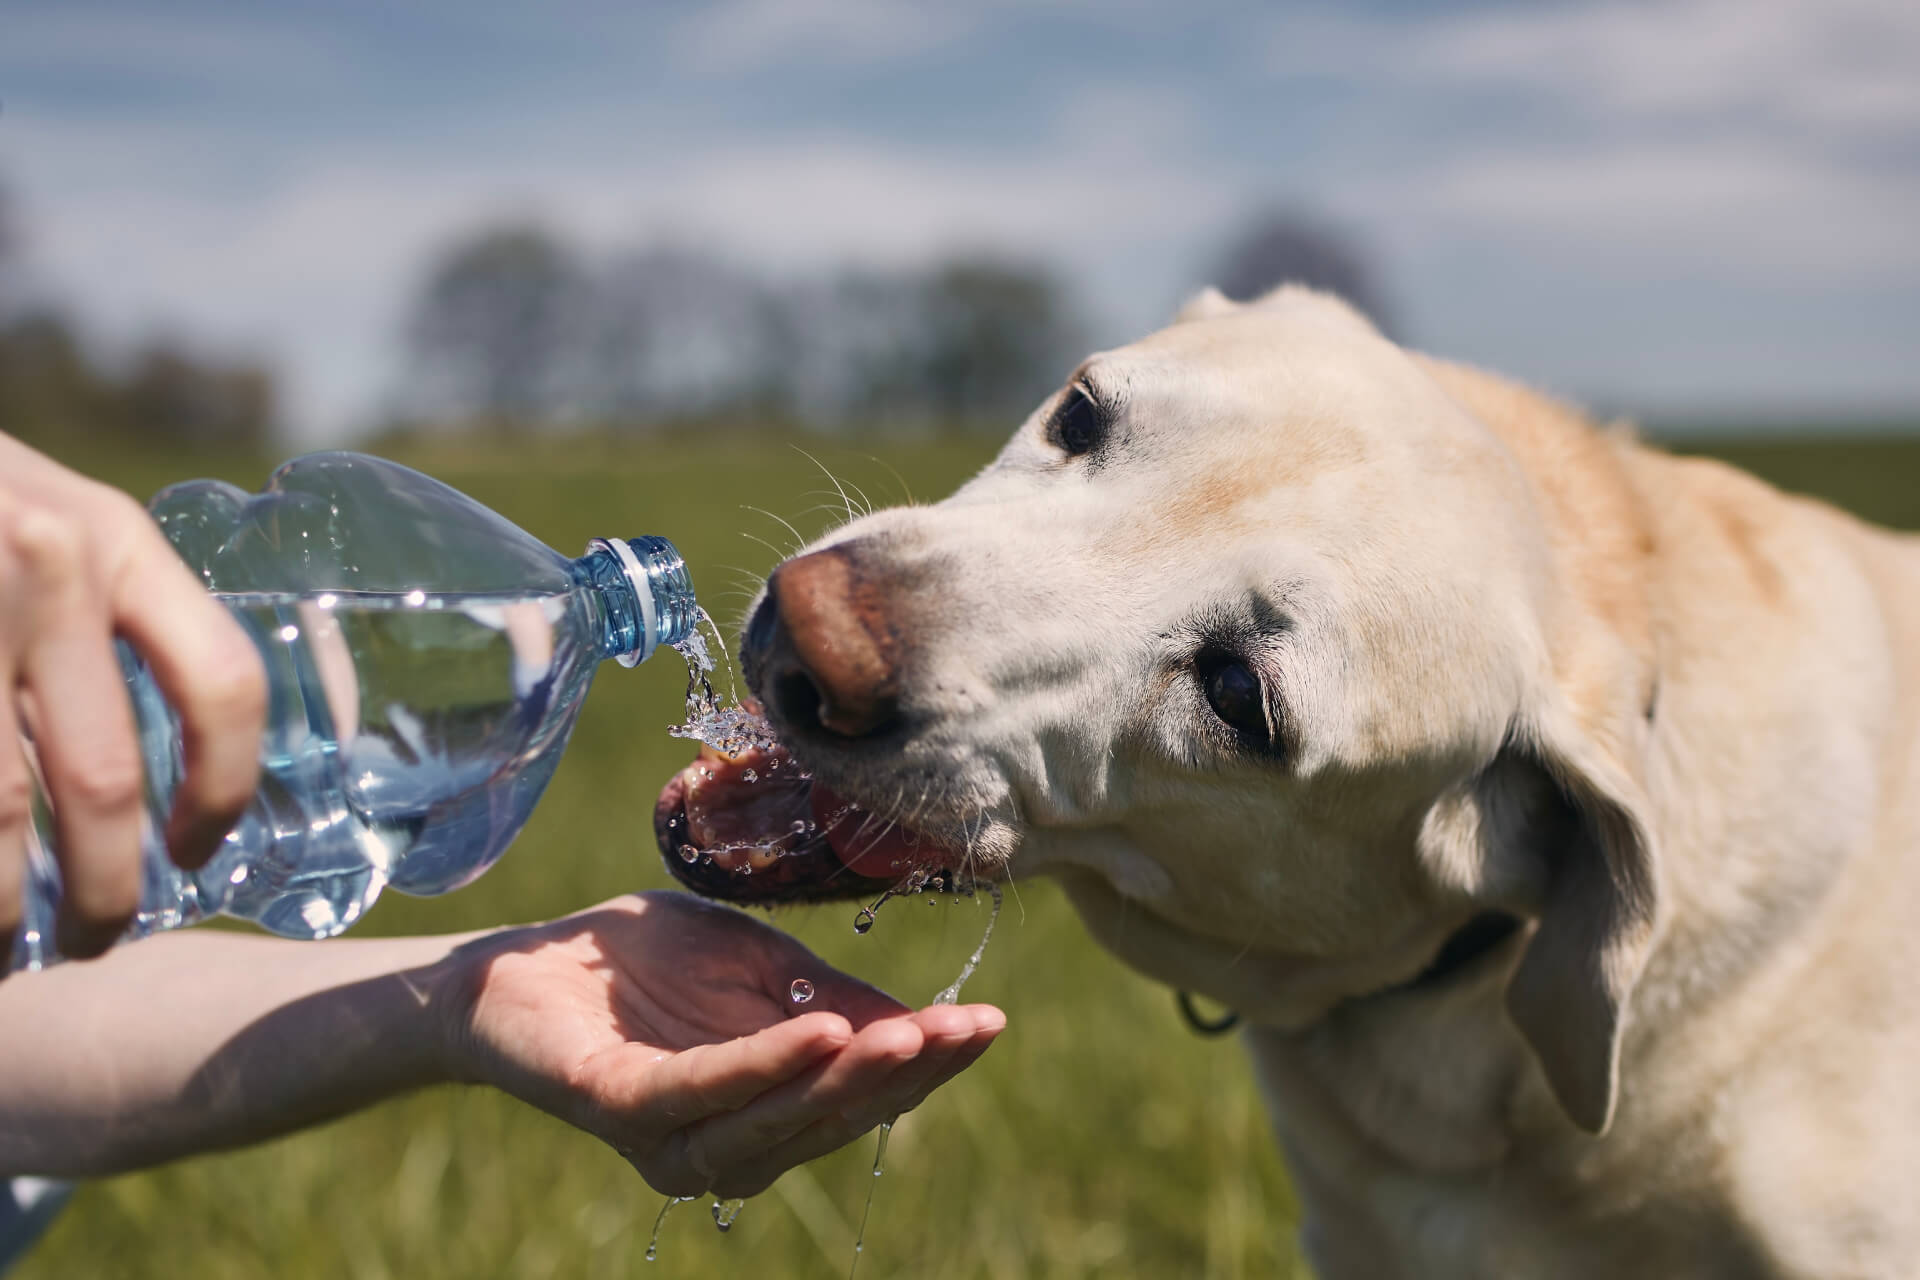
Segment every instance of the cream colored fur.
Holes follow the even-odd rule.
[[[1091,360],[1074,377],[1113,406],[1110,444],[1099,457],[1068,459],[1045,436],[1050,400],[981,475],[940,505],[879,512],[835,532],[890,574],[913,655],[905,698],[915,728],[904,749],[847,747],[814,762],[834,785],[1013,874],[1057,876],[1098,938],[1146,974],[1237,1008],[1306,1212],[1305,1242],[1323,1277],[1890,1276],[1920,1274],[1920,777],[1920,546],[1710,462],[1671,458],[1494,376],[1401,352],[1337,300],[1290,288],[1244,308],[1205,294],[1169,330]],[[1224,741],[1191,668],[1196,649],[1219,634],[1249,645],[1284,720],[1284,751],[1260,760]],[[1461,923],[1488,909],[1523,917],[1523,930],[1450,980],[1403,989]]]

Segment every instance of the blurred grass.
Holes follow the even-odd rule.
[[[896,1126],[869,1230],[861,1277],[1268,1276],[1294,1271],[1290,1196],[1241,1052],[1230,1042],[1202,1042],[1184,1031],[1168,996],[1095,949],[1052,889],[1022,881],[966,994],[1007,1008],[1012,1027],[979,1066]],[[582,1134],[495,1093],[448,1088],[411,1096],[291,1139],[86,1186],[18,1274],[28,1280],[80,1277],[311,1278],[715,1276],[840,1277],[846,1274],[873,1153],[871,1139],[796,1172],[748,1204],[730,1235],[715,1232],[704,1205],[683,1205],[668,1219],[657,1264],[642,1259],[660,1201],[619,1157]],[[817,466],[783,439],[407,447],[393,454],[458,486],[571,555],[595,535],[667,534],[686,553],[701,600],[731,632],[761,574],[794,537],[760,507],[813,535],[836,518],[841,498]],[[688,749],[662,732],[681,710],[686,671],[671,653],[632,671],[604,667],[549,794],[513,850],[478,884],[446,898],[419,901],[389,893],[358,928],[361,933],[459,930],[558,915],[628,890],[667,885],[649,829],[653,797]],[[892,903],[866,937],[852,933],[853,905],[783,911],[776,919],[833,962],[914,1002],[925,1002],[955,976],[986,920],[985,905]],[[990,456],[990,440],[859,447],[805,441],[807,450],[878,503],[941,497]],[[171,480],[207,473],[257,488],[269,460],[64,452],[61,459],[144,497]]]
[[[864,1277],[1280,1276],[1305,1274],[1293,1251],[1294,1205],[1243,1056],[1232,1042],[1198,1040],[1183,1028],[1168,996],[1097,950],[1050,887],[1021,881],[967,996],[1003,1005],[1011,1027],[983,1062],[896,1127],[860,1270]],[[643,1257],[659,1201],[618,1157],[583,1135],[497,1094],[445,1088],[406,1098],[290,1139],[87,1186],[18,1274],[30,1280],[76,1277],[353,1277],[845,1276],[873,1152],[870,1140],[793,1173],[747,1206],[731,1235],[715,1233],[703,1205],[683,1206],[668,1220],[657,1265]],[[766,510],[813,535],[833,520],[841,499],[816,465],[779,438],[407,447],[393,455],[457,485],[570,554],[594,535],[666,533],[686,552],[702,600],[730,632],[758,575],[793,538]],[[661,732],[680,709],[685,671],[666,654],[632,672],[604,669],[549,795],[513,851],[479,884],[442,900],[383,899],[360,929],[365,933],[458,930],[557,915],[625,891],[667,884],[648,829],[652,797],[686,750]],[[891,905],[868,936],[853,934],[851,905],[785,911],[777,919],[833,962],[920,1003],[951,980],[984,924],[984,906],[906,902]],[[1920,440],[1880,439],[1716,445],[1714,450],[1781,483],[1907,528],[1920,524]],[[990,441],[806,445],[878,503],[941,496],[988,458]],[[62,459],[144,496],[169,480],[210,473],[255,488],[267,460],[119,452]]]

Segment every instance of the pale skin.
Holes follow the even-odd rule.
[[[192,930],[106,951],[135,908],[139,884],[140,761],[111,639],[123,636],[144,656],[181,716],[189,770],[167,827],[169,853],[185,867],[203,863],[251,795],[264,701],[260,666],[242,632],[206,594],[135,503],[0,435],[0,682],[0,860],[0,943],[19,924],[30,778],[18,731],[29,731],[57,817],[57,847],[66,886],[58,944],[69,957],[105,956],[0,981],[0,1175],[98,1176],[267,1139],[431,1083],[491,1084],[611,1144],[661,1193],[743,1196],[916,1104],[982,1054],[1006,1023],[992,1006],[936,1006],[916,1011],[826,965],[790,937],[734,911],[673,892],[630,895],[549,923],[460,935],[304,943]],[[814,992],[803,1004],[790,994],[802,977]]]
[[[202,866],[234,823],[254,789],[266,694],[261,663],[241,629],[215,604],[136,502],[0,434],[0,686],[12,695],[0,698],[0,941],[8,941],[20,921],[30,789],[27,758],[17,746],[23,728],[31,735],[56,817],[57,855],[66,889],[57,926],[59,948],[70,957],[94,956],[109,946],[138,906],[142,771],[130,706],[111,644],[117,634],[136,646],[180,716],[187,769],[165,831],[170,853],[185,868]]]
[[[0,986],[0,1173],[93,1177],[270,1138],[431,1083],[491,1084],[595,1135],[623,1154],[657,1191],[750,1196],[791,1167],[834,1149],[918,1102],[981,1055],[1005,1023],[991,1006],[936,1006],[913,1012],[872,987],[831,969],[794,940],[736,911],[672,892],[627,896],[549,923],[466,935],[301,943],[207,931],[172,934],[115,949],[102,959],[14,977]],[[806,977],[815,993],[803,1006],[790,998],[792,980]]]

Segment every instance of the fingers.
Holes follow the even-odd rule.
[[[31,818],[31,785],[25,759],[20,747],[12,700],[13,678],[4,663],[0,663],[0,976],[4,976],[13,941],[22,920],[26,875],[26,830]]]
[[[591,1087],[604,1135],[625,1153],[651,1185],[669,1194],[696,1194],[707,1186],[689,1159],[684,1141],[670,1140],[674,1134],[708,1117],[736,1110],[799,1075],[852,1040],[852,1031],[838,1015],[822,1013],[779,1023],[753,1035],[720,1043],[703,1045],[661,1058],[659,1050],[632,1043],[610,1053],[596,1067],[597,1084]]]
[[[742,1150],[738,1162],[720,1171],[710,1185],[716,1194],[728,1197],[753,1195],[763,1190],[787,1170],[842,1147],[874,1127],[918,1106],[932,1091],[980,1058],[1005,1025],[1004,1015],[989,1006],[939,1007],[934,1028],[926,1033],[926,1050],[877,1083],[842,1096],[839,1108],[820,1107],[811,1122],[758,1151]],[[918,1018],[937,1011],[923,1010]]]
[[[42,713],[34,721],[35,747],[54,808],[57,852],[64,883],[56,940],[65,955],[80,957],[96,955],[110,945],[137,908],[141,884],[139,846],[142,811],[142,770],[121,669],[112,647],[112,623],[103,599],[91,586],[87,532],[73,519],[44,509],[25,508],[12,511],[6,538],[20,598],[31,601],[30,622],[16,675]]]
[[[905,1016],[872,1025],[857,1035],[846,1048],[801,1077],[752,1100],[749,1105],[689,1127],[682,1135],[687,1159],[695,1171],[709,1179],[762,1158],[820,1120],[890,1093],[889,1081],[925,1058],[944,1054],[949,1046],[936,1046],[912,1017]]]
[[[864,1129],[920,1105],[935,1089],[962,1071],[984,1053],[1005,1026],[1005,1014],[991,1005],[959,1007],[937,1006],[922,1011],[918,1016],[927,1033],[930,1049],[938,1048],[901,1071],[891,1083],[886,1097],[852,1109],[848,1118]]]
[[[15,714],[26,717],[55,819],[54,852],[64,879],[57,942],[70,957],[96,955],[114,941],[138,905],[142,883],[141,836],[145,813],[142,758],[113,637],[123,633],[143,653],[162,690],[180,713],[186,767],[167,834],[183,866],[198,865],[211,855],[252,794],[266,700],[258,655],[236,623],[210,598],[138,504],[0,435],[0,656],[10,723],[0,727],[0,929],[16,914],[24,821],[13,816],[24,773],[14,760]]]
[[[188,870],[202,866],[237,822],[257,784],[260,739],[267,712],[266,680],[260,656],[242,628],[179,559],[142,510],[129,506],[133,513],[132,548],[116,579],[112,602],[114,622],[140,652],[180,719],[185,772],[174,798],[166,836],[173,859]]]

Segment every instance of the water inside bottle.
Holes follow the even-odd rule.
[[[465,884],[490,866],[521,828],[559,761],[561,742],[600,656],[581,652],[585,629],[561,625],[576,603],[567,596],[470,596],[415,591],[406,593],[329,593],[311,598],[225,594],[220,600],[252,630],[269,665],[274,698],[263,746],[260,794],[201,881],[227,876],[231,910],[286,936],[329,937],[353,923],[388,885],[411,893],[439,893]]]

